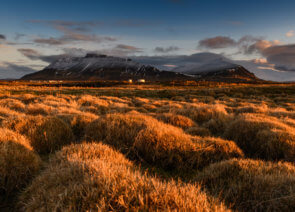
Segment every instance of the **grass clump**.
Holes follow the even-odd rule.
[[[60,148],[65,145],[70,144],[73,140],[73,134],[69,126],[65,122],[58,118],[53,116],[44,117],[40,116],[26,116],[26,118],[19,117],[19,118],[4,120],[3,125],[22,134],[27,136],[29,138],[31,145],[34,149],[36,151],[43,154],[52,152]]]
[[[68,114],[58,115],[58,117],[67,123],[70,127],[77,141],[84,137],[86,128],[90,123],[98,118],[98,116],[94,114],[85,112],[84,113],[78,114]]]
[[[213,142],[203,142],[201,139],[197,141],[183,131],[182,129],[160,122],[153,118],[139,114],[113,114],[111,115],[107,115],[96,120],[89,125],[86,131],[86,136],[87,140],[91,140],[102,141],[115,147],[132,159],[137,159],[163,168],[167,170],[173,170],[190,171],[193,169],[198,169],[203,167],[216,159],[220,160],[243,156],[243,153],[232,141],[230,145],[233,149],[226,148],[222,149],[219,145],[212,146],[212,143],[220,140],[208,139]],[[211,159],[207,158],[204,161],[203,157],[207,154],[203,152],[213,148],[217,148],[215,153],[219,155]],[[224,141],[225,146],[228,141]]]
[[[154,123],[160,123],[155,119],[145,115],[129,113],[130,114],[110,114],[103,116],[96,120],[91,123],[87,126],[85,136],[86,140],[92,140],[99,141],[103,140],[106,143],[111,144],[111,145],[125,153],[128,152],[130,147],[133,146],[134,141],[139,131],[147,127],[147,125]]]
[[[20,210],[31,211],[124,211],[129,210],[133,211],[160,210],[177,210],[200,211],[227,211],[226,207],[221,203],[202,192],[199,186],[195,185],[188,185],[172,181],[164,182],[141,172],[136,168],[121,154],[102,144],[80,144],[66,147],[60,152],[58,152],[52,162],[43,173],[34,180],[32,184],[25,190],[20,199],[19,206]],[[55,164],[54,160],[63,161]]]
[[[290,163],[284,162],[280,162],[276,163],[257,160],[243,159],[231,159],[233,160],[224,161],[211,165],[203,170],[196,178],[197,181],[203,183],[211,194],[220,197],[225,200],[226,203],[234,206],[234,208],[240,211],[294,211],[295,207],[295,166]]]
[[[171,113],[165,113],[161,114],[158,114],[156,117],[157,119],[166,123],[169,124],[185,129],[195,126],[195,123],[189,118],[184,116]]]
[[[264,115],[250,114],[241,115],[229,125],[225,133],[225,137],[229,139],[234,140],[243,151],[250,157],[272,160],[279,160],[281,159],[289,161],[295,161],[295,129],[283,123],[276,118]]]
[[[19,134],[7,129],[0,128],[0,187],[0,203],[8,200],[11,198],[27,184],[31,179],[38,171],[40,167],[41,160],[37,154],[35,154],[27,139]]]

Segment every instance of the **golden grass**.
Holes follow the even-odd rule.
[[[195,123],[190,119],[186,117],[181,115],[177,115],[172,113],[164,113],[162,114],[157,114],[156,118],[161,121],[165,122],[165,123],[173,125],[177,127],[179,127],[185,129],[195,126]]]
[[[11,209],[23,188],[25,190],[19,199],[19,210],[36,211],[129,211],[167,210],[208,211],[226,210],[220,199],[230,208],[240,211],[294,211],[295,111],[295,85],[237,85],[201,83],[187,87],[183,86],[150,85],[90,88],[73,87],[17,86],[0,85],[0,165],[5,164],[0,171],[0,195],[2,200],[6,200],[5,205],[1,203],[0,210]],[[40,158],[35,152],[40,153],[45,165],[43,172],[36,171],[40,165]],[[83,141],[92,143],[75,144]],[[177,179],[182,178],[186,183]]]
[[[58,118],[53,116],[54,117],[30,116],[25,116],[27,117],[22,117],[11,119],[6,120],[2,125],[15,131],[27,136],[29,139],[31,144],[35,151],[42,153],[47,153],[52,152],[58,149],[67,144],[73,143],[73,134],[69,126],[65,122]]]
[[[102,141],[113,146],[130,157],[156,165],[166,169],[167,170],[177,170],[188,171],[201,168],[213,161],[213,162],[234,157],[242,157],[243,153],[233,142],[215,139],[203,138],[209,142],[203,142],[202,139],[192,139],[189,135],[184,133],[182,129],[166,124],[162,123],[151,117],[132,113],[134,114],[117,114],[107,115],[96,120],[88,125],[86,132],[86,140],[91,140]],[[211,151],[210,158],[205,157],[207,149]],[[212,149],[216,149],[214,153],[213,153]],[[217,157],[212,155],[217,154]],[[225,148],[221,147],[223,144]]]
[[[249,114],[246,113],[236,118],[228,127],[225,133],[225,137],[229,139],[234,140],[247,155],[251,157],[273,160],[277,160],[282,159],[290,161],[295,161],[295,128],[287,125],[278,119],[273,117],[265,116],[267,115]]]
[[[98,118],[98,116],[91,113],[84,112],[84,113],[72,115],[67,114],[59,115],[58,117],[63,120],[63,121],[69,125],[77,141],[84,137],[86,128],[90,123]]]
[[[111,149],[107,146],[100,144],[82,144],[64,148],[62,151],[57,153],[56,157],[43,173],[34,180],[31,186],[26,189],[20,198],[19,209],[27,211],[120,211],[173,210],[198,211],[225,211],[227,210],[223,204],[208,196],[196,185],[186,185],[179,182],[177,183],[173,181],[163,182],[155,178],[142,173],[120,154]],[[57,164],[54,160],[61,161]]]
[[[7,129],[0,128],[0,187],[0,203],[8,200],[25,186],[38,171],[40,167],[41,160],[37,154],[35,154],[27,139],[19,134]]]
[[[222,198],[229,204],[233,205],[236,210],[243,211],[294,211],[295,207],[295,166],[290,163],[277,162],[277,163],[246,159],[245,160],[237,159],[233,159],[231,160],[225,161],[213,164],[203,170],[204,171],[196,176],[196,181],[203,183],[211,194]]]

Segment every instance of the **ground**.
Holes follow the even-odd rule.
[[[110,210],[175,210],[222,211],[230,210],[253,211],[291,211],[295,209],[295,84],[272,84],[186,83],[181,84],[120,85],[107,83],[102,87],[92,87],[79,84],[20,83],[4,82],[0,86],[0,162],[4,164],[0,170],[0,210],[14,211],[33,210],[63,211]]]

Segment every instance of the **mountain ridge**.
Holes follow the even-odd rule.
[[[40,71],[26,75],[21,80],[128,80],[130,79],[135,80],[144,79],[150,81],[160,81],[183,80],[195,80],[228,81],[233,80],[234,82],[241,81],[256,81],[260,80],[252,73],[241,66],[224,62],[224,66],[219,66],[220,62],[217,62],[221,59],[216,58],[217,64],[211,63],[209,61],[208,65],[202,68],[187,65],[188,71],[181,71],[183,72],[160,70],[157,68],[147,64],[142,64],[129,58],[123,58],[97,54],[93,53],[89,53],[84,57],[72,57],[68,56],[60,58]]]

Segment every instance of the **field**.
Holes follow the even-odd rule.
[[[179,85],[118,85],[102,87],[79,87],[16,83],[1,83],[0,91],[0,211],[135,211],[164,210],[205,211],[295,211],[295,84],[229,84],[211,83]]]

